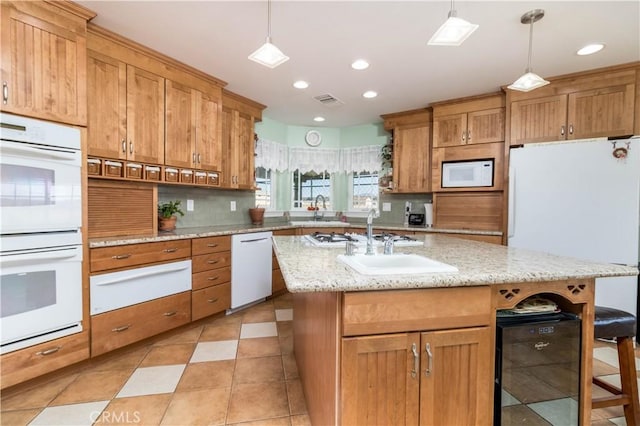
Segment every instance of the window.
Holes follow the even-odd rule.
[[[366,171],[350,174],[349,211],[367,211],[373,208],[378,210],[379,195],[378,176],[377,172],[372,173]]]
[[[318,207],[323,208],[325,205],[327,210],[332,210],[331,196],[332,194],[332,184],[330,174],[325,171],[320,173],[310,172],[302,173],[298,170],[294,170],[292,178],[292,209],[297,210],[306,210],[310,207],[315,206],[315,201],[318,196],[324,197],[324,204],[322,204],[322,199],[319,199]]]
[[[262,207],[269,210],[275,210],[275,186],[273,182],[272,175],[273,174],[271,169],[266,169],[262,167],[256,167],[255,171],[257,189],[255,193],[256,203],[256,207]]]

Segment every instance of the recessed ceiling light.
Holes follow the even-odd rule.
[[[366,98],[374,98],[378,96],[377,92],[369,90],[369,91],[364,92],[362,96]]]
[[[594,43],[586,45],[577,51],[577,54],[581,56],[593,54],[598,52],[604,48],[606,46],[602,43]]]
[[[301,89],[305,89],[309,87],[309,83],[305,81],[301,80],[294,82],[293,85],[296,88]]]
[[[368,68],[369,67],[369,63],[366,60],[362,59],[358,59],[351,64],[351,67],[355,70],[364,70]]]
[[[316,117],[315,116],[313,120],[317,122],[324,122],[326,118],[319,116]]]

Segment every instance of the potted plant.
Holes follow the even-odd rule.
[[[265,209],[261,207],[256,207],[254,208],[249,208],[249,214],[253,225],[261,225],[263,224],[263,220]]]
[[[184,217],[184,212],[180,209],[181,200],[177,200],[158,204],[158,227],[160,231],[171,231],[176,228],[176,224],[177,218],[175,215],[177,213]]]

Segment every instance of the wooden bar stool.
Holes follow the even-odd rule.
[[[601,398],[593,398],[592,403],[592,409],[623,405],[626,422],[628,426],[640,426],[640,408],[633,342],[636,331],[636,317],[624,311],[611,308],[595,306],[594,331],[595,338],[615,339],[617,343],[617,348],[621,381],[621,388],[609,384],[595,377],[592,380],[594,384],[615,395]]]

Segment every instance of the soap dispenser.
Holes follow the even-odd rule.
[[[407,201],[406,203],[405,201],[404,223],[402,224],[406,227],[410,226],[409,225],[409,217],[412,206],[411,202]]]

